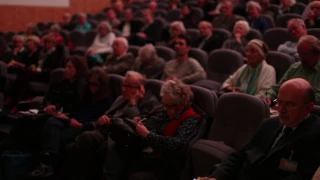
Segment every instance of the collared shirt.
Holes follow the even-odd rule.
[[[278,84],[271,87],[266,93],[267,97],[272,100],[276,98],[279,90],[282,83],[286,82],[288,80],[295,78],[302,78],[306,80],[313,86],[316,88],[316,104],[320,104],[320,59],[317,64],[312,68],[303,68],[301,62],[297,62],[291,65],[291,66],[284,75]]]
[[[206,42],[210,39],[211,35],[206,37],[205,37],[199,45],[199,47],[197,48],[202,49]]]
[[[129,37],[130,35],[131,26],[129,22],[126,22],[123,27],[122,32],[122,36],[125,37]]]

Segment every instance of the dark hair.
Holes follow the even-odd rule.
[[[88,102],[88,101],[92,101],[95,103],[109,96],[111,91],[110,92],[109,79],[106,72],[100,67],[93,67],[90,71],[87,77],[88,84],[91,78],[95,78],[98,80],[99,84],[99,91],[97,95],[93,97],[90,91],[89,84],[85,87],[84,96],[84,100]]]
[[[315,103],[315,97],[316,91],[315,87],[310,86],[306,91],[306,100],[307,102],[311,102]]]
[[[191,41],[189,36],[184,34],[180,34],[180,36],[179,34],[177,38],[179,39],[183,39],[187,42],[186,43],[187,46],[191,46]]]
[[[71,62],[74,66],[76,70],[76,78],[80,78],[85,77],[88,73],[88,67],[87,62],[84,57],[77,55],[73,55],[68,58],[67,57],[66,63]]]

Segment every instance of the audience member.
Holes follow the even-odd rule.
[[[28,57],[28,51],[24,46],[24,38],[20,35],[15,35],[13,38],[13,54],[12,59],[8,62],[7,66],[8,68],[8,72],[11,73],[13,72],[11,71],[17,67],[25,67],[25,65],[23,62],[24,59],[27,55]]]
[[[206,78],[206,73],[203,68],[199,63],[198,61],[194,59],[189,57],[188,54],[191,48],[190,40],[187,36],[183,35],[181,35],[176,39],[175,46],[175,50],[177,55],[177,59],[171,60],[166,63],[163,74],[162,79],[163,80],[179,79],[185,83],[187,84],[191,84],[196,82],[197,81],[202,80]]]
[[[124,75],[127,71],[131,69],[134,62],[134,58],[132,54],[130,53],[128,53],[128,40],[122,37],[117,37],[114,41],[112,46],[113,50],[113,54],[108,57],[105,62],[103,66],[103,69],[109,74],[115,73],[116,74]]]
[[[307,29],[312,28],[320,28],[320,2],[318,1],[312,1],[314,2],[310,2],[306,8],[302,16],[302,17],[305,21],[306,27]]]
[[[28,23],[26,26],[25,32],[21,35],[23,36],[25,42],[27,41],[28,37],[33,36],[38,36],[38,30],[36,24],[32,23]]]
[[[156,1],[150,1],[148,5],[148,9],[150,10],[153,15],[155,15],[155,14],[158,10],[158,5]]]
[[[80,13],[79,16],[79,23],[76,27],[75,29],[78,30],[83,31],[81,32],[86,32],[92,29],[92,25],[87,21],[87,15],[84,13]]]
[[[3,61],[4,63],[8,63],[12,60],[13,56],[13,55],[8,46],[7,43],[3,37],[0,37],[0,61]]]
[[[248,21],[250,25],[251,28],[259,30],[262,34],[269,28],[270,28],[270,26],[265,18],[260,16],[262,9],[259,3],[253,1],[249,1],[246,6],[247,6],[247,11],[249,15]]]
[[[296,4],[296,0],[281,0],[280,9],[280,14],[292,13],[301,14],[302,14],[302,13],[299,8],[299,7],[294,4]]]
[[[108,22],[104,21],[100,23],[98,27],[98,33],[94,39],[93,43],[91,45],[88,49],[86,53],[86,56],[88,56],[88,63],[89,67],[92,67],[96,65],[102,65],[107,57],[107,55],[112,53],[113,49],[112,48],[113,43],[116,37],[116,36],[113,32],[111,25]]]
[[[231,31],[233,30],[233,27],[236,21],[243,19],[242,17],[238,16],[233,14],[234,6],[231,0],[224,0],[221,4],[221,9],[220,7],[221,14],[218,16],[214,18],[213,22],[213,26],[216,28],[223,28],[228,30]]]
[[[200,37],[200,39],[196,41],[194,46],[207,52],[208,54],[213,50],[221,48],[222,44],[224,40],[219,36],[213,33],[213,28],[212,24],[206,21],[201,21],[199,24]]]
[[[171,0],[168,6],[168,10],[172,10],[180,8],[181,6],[180,0]]]
[[[64,45],[65,44],[65,40],[63,36],[60,34],[61,28],[59,25],[60,24],[55,24],[50,27],[50,32],[56,39],[56,43],[60,45]]]
[[[73,30],[75,28],[72,22],[71,21],[72,17],[70,13],[64,13],[62,19],[62,21],[60,23],[61,28],[69,31]]]
[[[303,20],[301,19],[293,18],[288,21],[288,31],[294,38],[297,41],[303,36],[307,34],[307,32],[305,24]],[[294,57],[296,61],[299,61],[299,58],[297,52],[297,42],[289,41],[287,41],[283,44],[279,45],[278,49],[276,49],[280,52],[282,52]]]
[[[204,16],[203,20],[211,22],[213,18],[213,16],[209,13],[214,10],[215,10],[216,6],[216,4],[209,0],[198,0],[198,4],[201,9],[203,10]]]
[[[295,78],[302,78],[306,80],[313,86],[316,88],[316,98],[315,103],[320,105],[320,69],[319,71],[320,65],[319,61],[320,57],[320,41],[316,37],[309,35],[304,35],[299,39],[297,47],[297,53],[298,51],[300,61],[293,64],[287,71],[278,84],[271,87],[266,93],[266,100],[270,106],[272,105],[272,101],[277,97],[280,85],[289,80]]]
[[[107,16],[106,14],[107,20],[107,21],[112,27],[112,28],[116,29],[120,24],[121,22],[117,17],[115,10],[113,8],[109,8],[107,11]]]
[[[319,127],[320,120],[318,116],[311,114],[315,100],[315,95],[312,87],[308,82],[303,79],[292,79],[282,84],[279,91],[277,102],[277,109],[280,116],[264,120],[250,142],[241,150],[230,155],[228,159],[219,166],[211,175],[213,180],[220,179],[259,179],[263,180],[272,179],[311,179],[320,164]]]
[[[112,122],[117,120],[117,118],[125,119],[126,118],[132,119],[135,117],[139,117],[144,118],[148,116],[148,114],[157,109],[159,103],[157,99],[151,92],[145,90],[145,78],[141,74],[134,71],[128,71],[125,76],[122,86],[122,95],[116,99],[116,100],[105,114],[98,119],[95,123],[96,130],[92,131],[88,131],[77,137],[74,144],[70,145],[70,149],[72,153],[71,156],[78,161],[71,161],[72,164],[67,166],[67,172],[74,179],[90,179],[90,168],[98,163],[94,159],[99,159],[102,157],[97,157],[97,152],[101,147],[103,142],[107,141],[109,133],[110,126]],[[113,169],[114,168],[118,171],[119,167],[118,162],[116,159]],[[107,162],[112,161],[117,157],[107,157]],[[115,179],[110,177],[111,179]]]
[[[185,27],[188,28],[197,28],[198,22],[196,22],[195,16],[193,14],[191,6],[187,4],[184,4],[182,7],[180,17],[180,21],[182,21],[183,22]]]
[[[126,8],[124,12],[124,21],[120,24],[118,28],[121,32],[122,33],[121,36],[122,36],[129,39],[131,35],[133,35],[139,32],[140,32],[141,29],[143,25],[140,21],[137,21],[132,18],[134,18],[134,14],[132,9],[130,8]]]
[[[113,4],[114,11],[115,9],[116,17],[121,18],[125,17],[124,16],[124,6],[122,1],[118,0]]]
[[[142,139],[143,143],[142,147],[135,147],[127,148],[116,143],[109,148],[104,168],[104,179],[117,179],[116,177],[133,174],[129,179],[140,179],[147,178],[138,172],[144,171],[151,172],[153,177],[152,179],[166,179],[168,180],[179,179],[180,173],[183,167],[187,149],[186,148],[190,140],[196,135],[199,130],[199,124],[201,116],[192,105],[193,98],[193,94],[189,86],[186,85],[179,81],[169,80],[162,85],[160,94],[162,98],[163,111],[143,122],[141,121],[142,117],[137,117],[133,120],[137,122],[136,132]],[[149,147],[150,151],[147,151],[149,156],[145,157],[141,151],[145,151],[144,147]],[[115,163],[118,167],[114,167]]]
[[[47,177],[54,174],[55,169],[58,164],[58,160],[61,153],[60,152],[66,145],[74,141],[77,136],[88,130],[93,130],[95,121],[107,111],[113,102],[114,99],[110,93],[107,75],[101,67],[94,67],[90,72],[87,79],[87,85],[84,87],[84,91],[82,99],[78,108],[74,113],[67,115],[61,112],[57,112],[45,122],[43,133],[44,140],[42,144],[42,152],[40,160],[40,164],[34,171],[29,174],[33,177]]]
[[[249,94],[261,98],[265,97],[265,92],[269,89],[276,83],[276,73],[274,68],[265,62],[266,55],[268,54],[268,48],[266,44],[262,41],[256,39],[249,41],[246,51],[247,63],[241,67],[222,84],[221,90],[225,92],[239,92]]]
[[[232,39],[227,40],[223,43],[222,48],[231,49],[237,51],[243,55],[244,56],[246,56],[245,49],[247,46],[248,41],[247,43],[246,37],[249,31],[250,31],[250,27],[247,21],[243,20],[239,20],[241,21],[237,21],[234,26],[233,35]]]
[[[133,70],[140,73],[144,76],[149,79],[159,79],[161,76],[162,75],[165,64],[165,61],[161,58],[157,56],[157,53],[155,48],[152,44],[148,44],[140,48],[139,52],[139,56],[137,57],[133,66]]]
[[[179,35],[184,35],[186,34],[186,30],[184,26],[183,22],[179,21],[175,21],[170,24],[169,35],[170,37],[167,38],[165,37],[167,39],[168,45],[169,47],[173,48],[174,46],[175,41]]]
[[[280,9],[278,7],[270,6],[270,0],[255,0],[260,4],[261,10],[261,14],[265,14],[269,15],[275,20],[276,20],[278,15],[280,11]]]
[[[246,1],[240,0],[233,0],[234,6],[233,14],[236,15],[240,16],[241,17],[247,17],[248,15],[246,11]]]

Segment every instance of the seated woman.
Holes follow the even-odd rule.
[[[163,37],[167,43],[168,46],[172,48],[174,47],[174,45],[176,38],[180,35],[184,34],[184,35],[186,34],[186,30],[184,26],[183,22],[179,21],[175,21],[170,24],[170,28],[167,32],[167,34],[162,35],[165,37]]]
[[[237,21],[234,26],[233,35],[232,39],[226,40],[222,46],[222,48],[231,49],[237,51],[243,55],[244,57],[245,55],[245,49],[247,45],[247,42],[246,37],[249,31],[250,31],[250,27],[247,21],[243,20],[239,20],[241,21]]]
[[[249,42],[246,51],[247,63],[241,67],[222,84],[221,90],[225,92],[239,92],[249,94],[261,98],[265,97],[265,93],[270,87],[276,83],[276,74],[274,68],[265,62],[266,55],[268,54],[268,48],[266,44],[260,40],[254,39]]]
[[[163,84],[160,94],[162,97],[163,111],[143,122],[138,118],[133,118],[137,122],[136,129],[136,133],[141,137],[143,146],[139,147],[126,147],[116,143],[109,147],[105,163],[104,172],[104,179],[113,180],[125,175],[141,171],[151,171],[156,178],[157,179],[179,179],[180,170],[179,161],[185,154],[186,147],[191,139],[197,134],[201,116],[192,106],[193,94],[189,86],[177,80],[169,80]],[[146,150],[148,152],[143,155],[142,151]]]
[[[259,30],[262,34],[268,29],[270,28],[270,26],[268,22],[264,17],[260,16],[262,9],[259,3],[254,1],[249,1],[246,6],[246,9],[249,15],[248,21],[251,28]]]
[[[28,55],[28,51],[24,46],[24,38],[20,35],[15,35],[12,40],[13,40],[13,44],[12,51],[13,52],[12,56],[10,60],[7,64],[7,67],[10,74],[11,72],[12,67],[24,67],[24,63],[22,63],[23,58],[27,56]]]
[[[116,36],[112,31],[112,28],[108,22],[104,21],[99,24],[98,28],[98,32],[99,32],[96,36],[92,44],[88,49],[86,53],[87,58],[89,67],[92,67],[96,65],[102,65],[107,57],[107,55],[112,53],[113,51],[112,46]]]
[[[280,14],[292,13],[301,14],[303,13],[301,12],[299,7],[294,4],[296,4],[296,0],[281,0],[280,9]]]
[[[110,93],[108,81],[108,77],[102,68],[98,67],[94,67],[90,72],[88,76],[87,82],[80,106],[75,112],[68,115],[61,112],[57,112],[45,123],[43,133],[44,140],[43,147],[43,151],[42,156],[41,165],[30,174],[33,177],[43,177],[47,175],[51,175],[54,173],[54,169],[57,164],[57,157],[59,156],[61,147],[63,147],[67,144],[73,142],[75,138],[83,132],[88,130],[92,130],[94,122],[107,111],[113,102],[114,98]]]

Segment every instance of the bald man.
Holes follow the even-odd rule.
[[[256,133],[247,146],[240,151],[234,153],[213,172],[210,179],[227,180],[276,180],[311,179],[320,164],[320,119],[317,115],[310,114],[314,106],[315,94],[310,83],[301,78],[297,78],[286,81],[280,88],[277,100],[277,106],[279,113],[279,117],[272,118],[264,120]]]

